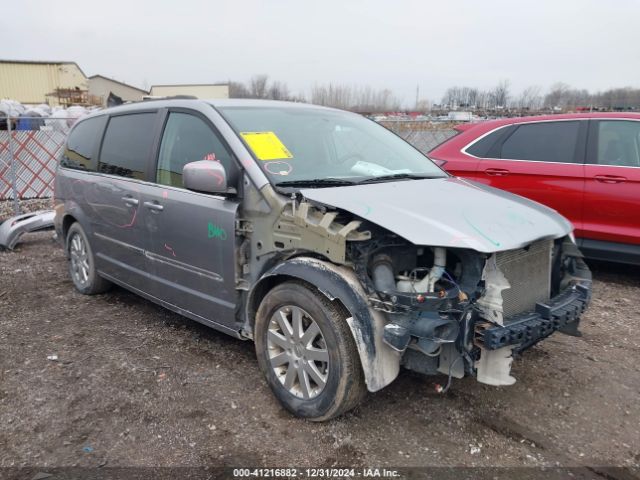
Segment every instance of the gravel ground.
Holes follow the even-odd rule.
[[[52,240],[51,231],[25,235],[15,251],[0,253],[0,467],[39,466],[270,466],[586,466],[599,478],[620,478],[600,470],[607,466],[624,466],[637,473],[640,462],[640,339],[640,316],[635,302],[640,295],[640,273],[637,268],[595,264],[594,302],[582,322],[583,337],[575,338],[558,334],[530,349],[514,365],[515,386],[500,388],[484,386],[469,378],[455,381],[447,395],[437,394],[433,385],[447,379],[404,373],[386,389],[368,396],[363,406],[336,420],[319,424],[293,418],[278,405],[258,371],[253,345],[206,328],[116,287],[108,294],[90,297],[76,293],[68,276],[63,251]]]
[[[20,200],[19,204],[20,212],[21,214],[40,210],[47,210],[52,208],[52,200],[48,197],[43,199],[34,199]],[[5,200],[0,202],[0,224],[5,219],[15,214],[14,205],[13,201]]]

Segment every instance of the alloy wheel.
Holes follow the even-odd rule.
[[[86,243],[82,236],[78,233],[74,233],[70,240],[69,245],[70,245],[69,252],[71,264],[71,273],[74,281],[78,286],[84,287],[88,283],[90,270],[89,265],[88,251]]]
[[[277,309],[270,319],[267,335],[268,354],[271,367],[279,380],[288,392],[297,397],[305,399],[312,399],[321,393],[327,382],[329,371],[329,355],[324,337],[317,322],[302,308],[292,305],[287,305]]]

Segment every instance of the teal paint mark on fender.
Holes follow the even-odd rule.
[[[501,243],[493,239],[487,235],[470,221],[466,215],[466,213],[463,213],[463,217],[469,226],[474,230],[480,235],[495,246],[500,247]]]
[[[223,240],[227,240],[227,235],[226,231],[222,228],[216,225],[209,221],[208,226],[208,237],[209,239],[216,238]]]

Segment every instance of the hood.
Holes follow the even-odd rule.
[[[436,179],[412,180],[301,190],[301,194],[311,201],[345,210],[392,232],[417,245],[469,248],[481,252],[489,253],[520,248],[537,240],[563,237],[573,230],[571,224],[554,210],[519,196],[477,183],[453,177]]]

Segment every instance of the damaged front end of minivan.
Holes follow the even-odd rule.
[[[497,386],[514,384],[515,379],[509,374],[514,353],[520,353],[556,331],[578,336],[578,320],[590,301],[590,273],[571,237],[540,240],[521,248],[488,254],[466,249],[410,245],[391,236],[381,237],[374,244],[352,243],[352,255],[359,277],[366,286],[372,308],[384,313],[387,320],[383,333],[383,342],[401,354],[401,362],[404,367],[425,374],[443,374],[458,378],[468,375],[475,376],[479,382]]]
[[[395,380],[401,366],[428,375],[444,374],[452,378],[475,376],[479,382],[497,386],[514,384],[515,380],[510,374],[513,357],[557,331],[579,337],[579,321],[591,298],[591,274],[572,238],[570,224],[550,210],[521,198],[451,178],[429,182],[430,194],[425,194],[423,181],[404,182],[402,195],[392,191],[398,184],[383,184],[354,187],[301,190],[285,201],[278,194],[268,194],[278,214],[264,204],[259,210],[245,212],[248,222],[264,233],[270,225],[270,236],[249,236],[247,249],[259,253],[243,267],[245,271],[261,272],[247,296],[247,319],[253,318],[262,293],[272,286],[278,277],[300,279],[315,287],[330,300],[342,303],[358,349],[368,390],[377,391]],[[488,212],[470,209],[460,214],[454,207],[441,204],[437,213],[411,207],[406,198],[458,196],[459,191],[468,196],[469,204],[483,204]],[[251,336],[251,324],[246,325],[245,335]]]

